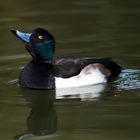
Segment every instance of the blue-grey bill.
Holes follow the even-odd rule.
[[[29,39],[32,33],[24,33],[14,29],[11,30],[13,34],[14,34],[23,41],[27,43],[29,43]]]

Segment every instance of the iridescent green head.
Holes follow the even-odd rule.
[[[55,48],[55,40],[53,36],[46,30],[41,28],[37,28],[35,29],[30,33],[23,33],[17,30],[12,29],[11,31],[19,38],[25,42],[26,48],[30,54],[31,54],[34,59],[41,61],[52,61],[54,56]]]

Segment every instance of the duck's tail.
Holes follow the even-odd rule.
[[[111,71],[111,76],[109,77],[109,81],[111,81],[118,77],[121,72],[122,68],[121,66],[114,61],[111,60],[105,67]]]

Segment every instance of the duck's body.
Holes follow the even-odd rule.
[[[97,59],[91,58],[61,58],[53,61],[53,63],[46,63],[33,60],[26,65],[22,71],[20,77],[20,84],[22,87],[40,89],[52,89],[59,88],[76,87],[89,85],[103,83],[108,81],[113,78],[116,78],[120,72],[121,69],[119,65],[118,65],[109,58],[95,58]]]
[[[26,43],[26,48],[30,53],[33,57],[33,60],[26,65],[22,71],[20,75],[19,82],[22,87],[38,89],[55,89],[59,88],[76,87],[89,85],[103,83],[115,78],[119,75],[121,71],[121,67],[110,58],[109,57],[105,58],[87,58],[89,57],[83,58],[58,58],[54,59],[53,57],[54,49],[54,39],[49,33],[49,38],[48,35],[47,37],[48,33],[47,31],[43,29],[43,35],[42,33],[42,29],[34,29],[33,33],[22,33],[16,30],[12,30],[12,32]],[[45,38],[44,40],[42,39]]]

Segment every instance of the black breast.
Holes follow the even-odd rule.
[[[54,89],[55,87],[55,79],[53,75],[53,66],[54,65],[41,63],[37,61],[32,61],[28,63],[22,71],[20,75],[19,82],[22,87],[37,89]]]

